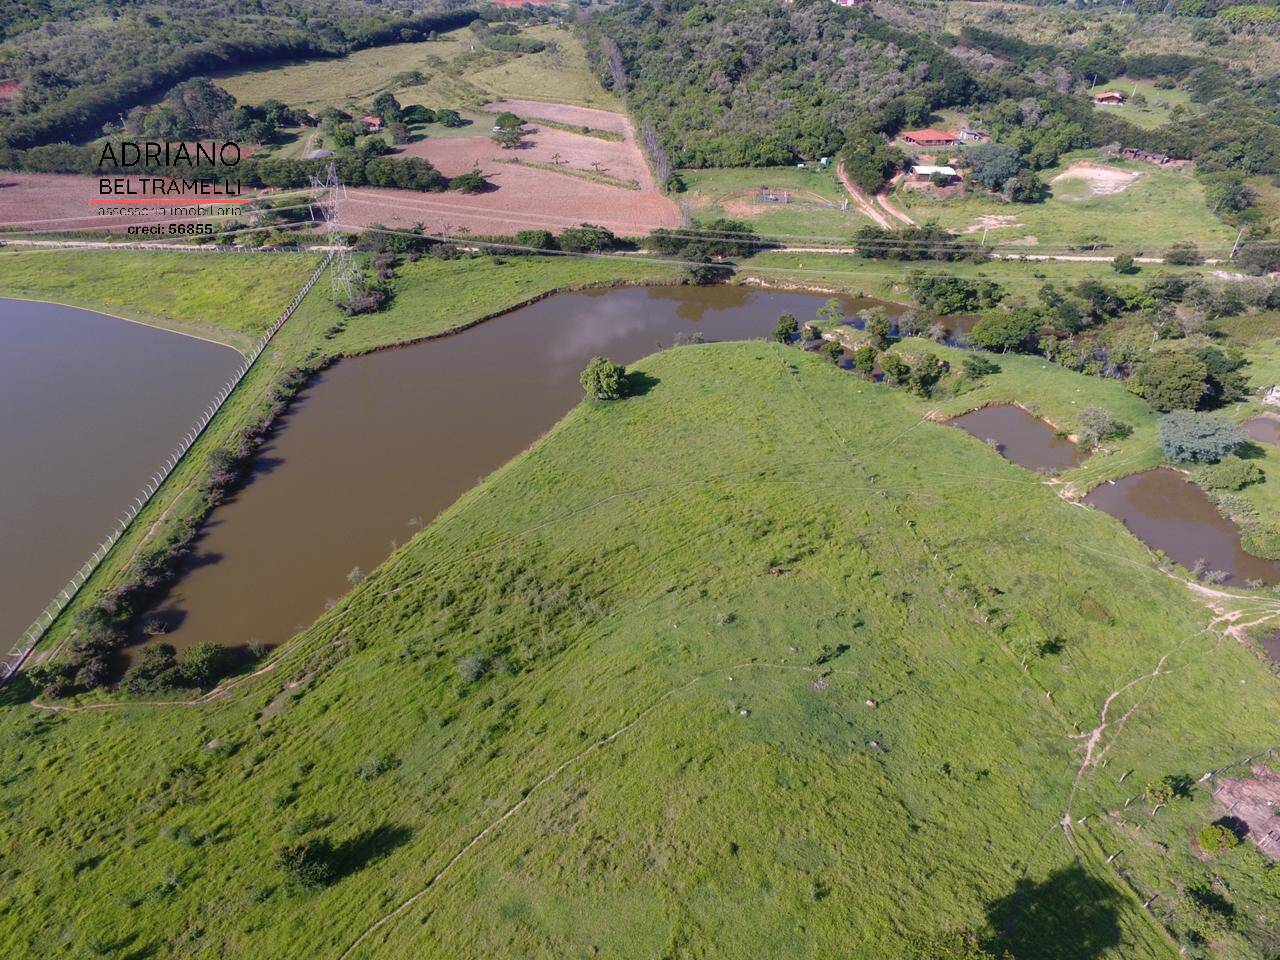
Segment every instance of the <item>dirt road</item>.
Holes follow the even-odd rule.
[[[887,230],[893,229],[893,224],[866,196],[847,176],[842,161],[837,164],[837,173],[846,190],[860,211],[870,218],[880,227]]]

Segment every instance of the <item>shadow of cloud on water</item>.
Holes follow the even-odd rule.
[[[1010,894],[990,903],[987,909],[988,924],[995,934],[985,946],[997,957],[1005,950],[1015,960],[1094,960],[1109,955],[1120,943],[1119,908],[1121,898],[1115,889],[1092,876],[1077,864],[1057,870],[1042,881],[1019,880]]]

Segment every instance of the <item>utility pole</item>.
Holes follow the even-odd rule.
[[[1236,239],[1228,259],[1233,260],[1237,252],[1243,237],[1245,230],[1242,226],[1239,231]]]

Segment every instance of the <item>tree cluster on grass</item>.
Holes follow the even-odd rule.
[[[960,277],[913,271],[907,277],[908,286],[914,299],[932,312],[945,315],[972,312],[993,308],[1001,302],[1005,293],[997,282],[982,279],[973,280]]]
[[[1192,462],[1217,462],[1235,451],[1247,441],[1246,435],[1235,425],[1216,416],[1188,411],[1179,410],[1161,416],[1158,421],[1158,440],[1161,448],[1167,458],[1175,463]]]
[[[888,145],[874,131],[860,131],[850,135],[840,153],[840,157],[845,175],[856,185],[870,195],[880,191],[895,172],[905,166],[906,158],[902,151]]]
[[[928,223],[922,226],[910,226],[889,230],[870,225],[860,228],[852,240],[863,258],[903,261],[937,261],[954,262],[963,261],[980,262],[987,259],[987,253],[979,246],[957,238],[935,223]]]
[[[736,220],[720,218],[679,229],[658,228],[651,232],[644,245],[662,255],[690,260],[710,261],[748,257],[772,245],[763,241],[748,223]]]
[[[977,353],[968,353],[961,359],[961,366],[965,376],[972,380],[979,380],[986,376],[999,373],[1001,369],[997,363],[985,355]]]
[[[627,384],[625,368],[602,356],[596,356],[590,360],[580,376],[580,383],[587,396],[592,399],[602,401],[610,401],[620,399],[625,396]]]
[[[228,672],[232,663],[229,653],[222,645],[215,643],[203,643],[192,646],[179,657],[171,643],[153,642],[141,648],[137,663],[124,674],[120,684],[126,692],[138,696],[194,687],[204,689],[212,686]]]

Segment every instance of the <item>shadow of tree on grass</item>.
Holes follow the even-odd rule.
[[[989,904],[987,910],[988,923],[995,934],[986,946],[994,955],[1006,950],[1016,960],[1095,960],[1106,955],[1120,944],[1119,910],[1120,898],[1115,889],[1093,877],[1077,864],[1056,871],[1042,881],[1020,880],[1010,894]]]

